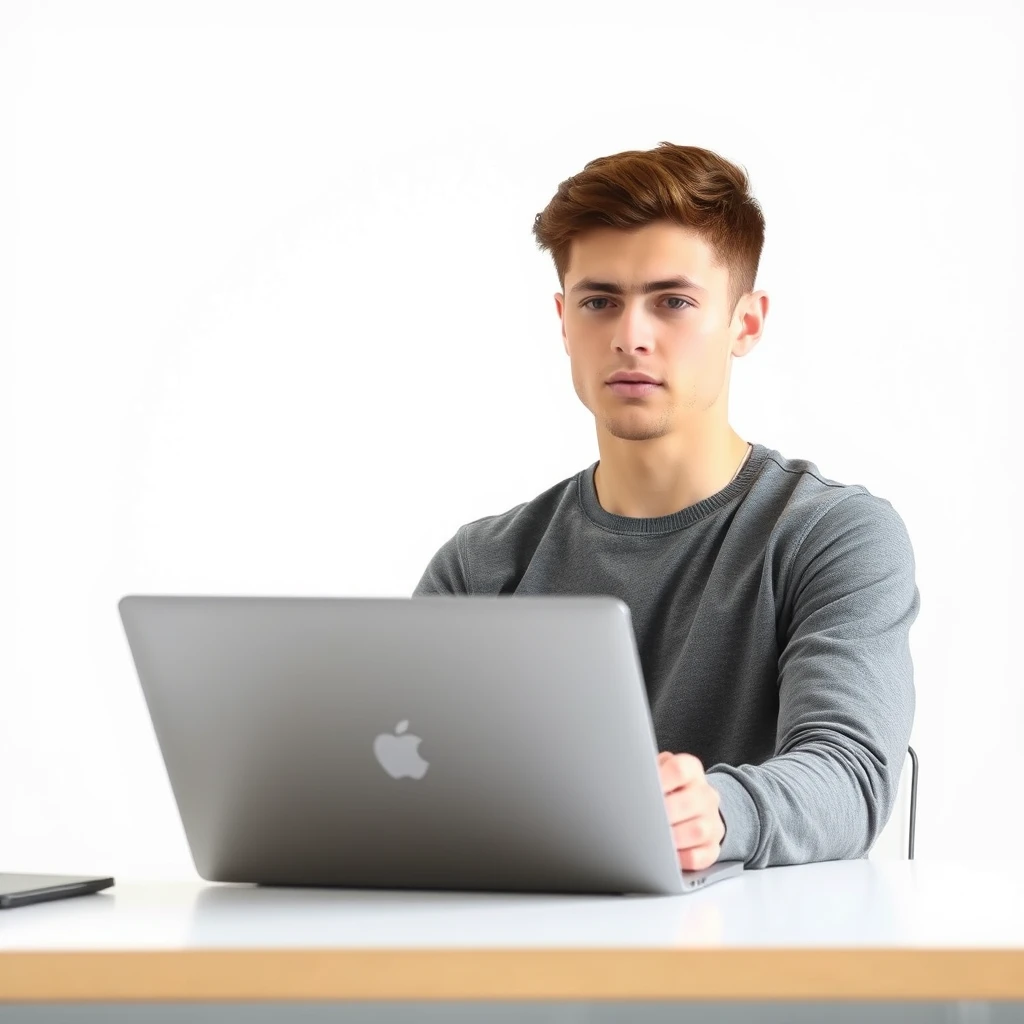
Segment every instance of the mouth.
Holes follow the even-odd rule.
[[[633,381],[622,380],[610,382],[608,386],[613,394],[623,397],[644,397],[655,391],[662,386],[656,382],[637,380]]]

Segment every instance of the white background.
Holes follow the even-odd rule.
[[[0,866],[6,870],[115,873],[121,877],[195,877],[117,612],[124,593],[409,595],[433,552],[464,522],[521,503],[597,459],[593,419],[574,394],[552,295],[559,288],[549,255],[536,250],[530,227],[561,181],[596,156],[668,141],[706,146],[746,167],[768,223],[758,283],[772,298],[762,342],[733,368],[730,421],[741,434],[889,499],[905,519],[915,548],[923,608],[911,634],[919,701],[913,740],[922,758],[917,857],[1021,856],[1024,834],[1018,767],[1024,724],[1020,651],[1020,452],[1022,15],[1016,3],[553,3],[521,7],[449,3],[5,2],[0,7],[0,783]]]

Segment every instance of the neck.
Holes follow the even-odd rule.
[[[748,444],[730,427],[721,433],[683,439],[667,436],[645,441],[626,440],[608,435],[599,438],[600,461],[595,473],[594,482],[600,504],[608,512],[626,517],[644,518],[670,515],[709,497],[729,485],[748,451]]]

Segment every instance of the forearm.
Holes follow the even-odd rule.
[[[741,859],[752,867],[860,857],[871,848],[889,818],[897,794],[915,710],[914,673],[908,634],[920,608],[912,547],[903,522],[890,504],[868,495],[840,501],[809,533],[794,564],[791,585],[794,600],[784,622],[786,642],[779,658],[779,711],[775,755],[759,765],[717,765],[708,768],[708,780],[719,792],[726,831],[721,859]]]
[[[758,766],[715,766],[708,770],[708,782],[719,792],[721,813],[727,827],[720,860],[742,860],[751,868],[861,857],[869,850],[888,821],[897,793],[909,735],[909,725],[891,731],[887,743],[873,747],[843,743],[823,738],[808,742],[799,749],[776,757]]]

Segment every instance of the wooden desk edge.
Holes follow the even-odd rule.
[[[514,1000],[1024,1000],[1024,950],[874,949],[681,949],[612,949],[333,949],[129,951],[24,951],[0,953],[0,1003],[153,1001]]]

